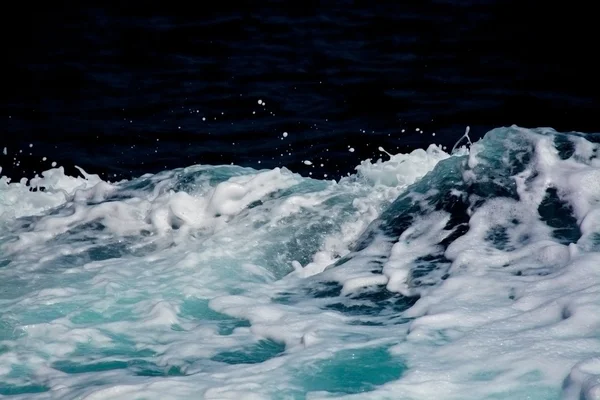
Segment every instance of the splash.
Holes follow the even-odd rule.
[[[356,167],[356,173],[335,182],[303,177],[284,168],[261,170],[231,166],[192,166],[119,182],[106,182],[83,170],[81,179],[67,176],[56,167],[29,181],[0,183],[0,395],[31,399],[232,398],[515,399],[597,399],[599,394],[600,318],[600,164],[595,136],[511,127],[492,130],[480,141],[447,153],[435,146],[375,161],[366,160]]]

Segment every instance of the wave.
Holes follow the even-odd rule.
[[[480,141],[449,154],[436,146],[357,165],[355,174],[336,181],[307,178],[284,169],[257,170],[235,166],[192,166],[110,183],[82,170],[82,177],[66,176],[62,168],[54,168],[29,181],[0,180],[0,394],[19,398],[110,399],[127,398],[336,398],[451,399],[534,398],[600,399],[600,247],[600,166],[598,136],[514,127],[490,130]]]

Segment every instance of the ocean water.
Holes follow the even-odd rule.
[[[69,176],[61,166],[49,169],[33,180],[0,179],[0,396],[18,399],[409,399],[600,399],[600,135],[510,126],[493,129],[471,145],[465,139],[452,151],[434,145],[360,162],[351,175],[335,180],[302,176],[284,167],[259,169],[229,165],[191,165],[118,181],[103,180],[92,171],[82,171],[82,176]]]
[[[201,12],[176,2],[74,3],[66,7],[22,5],[3,15],[4,90],[0,91],[0,166],[11,178],[31,177],[58,162],[70,176],[78,175],[75,164],[113,181],[198,164],[231,164],[258,169],[283,167],[306,176],[338,179],[352,172],[362,160],[380,158],[379,145],[393,153],[413,151],[433,143],[450,148],[468,125],[474,140],[499,126],[550,127],[560,131],[597,132],[600,92],[596,89],[600,64],[592,49],[596,48],[596,11],[547,2],[542,6],[511,0],[462,1],[458,0],[304,2],[301,6],[280,0],[244,1],[234,7],[224,2],[202,3]]]
[[[539,6],[511,0],[464,1],[460,0],[302,2],[302,6],[279,0],[206,4],[191,8],[174,2],[13,6],[2,15],[3,82],[0,103],[0,398],[31,399],[531,399],[600,400],[600,319],[599,304],[600,195],[597,73],[595,10],[549,3]]]

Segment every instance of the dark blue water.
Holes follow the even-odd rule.
[[[406,152],[433,142],[452,146],[469,124],[474,140],[495,127],[515,124],[528,127],[549,126],[562,131],[598,132],[600,97],[596,88],[598,65],[594,51],[597,39],[589,11],[544,3],[495,1],[478,2],[432,0],[413,2],[379,1],[297,2],[270,1],[209,4],[197,3],[179,7],[163,2],[159,5],[125,2],[114,5],[92,6],[88,4],[29,6],[3,13],[3,88],[0,103],[0,149],[7,147],[7,156],[0,154],[1,174],[19,178],[49,168],[52,160],[69,168],[75,164],[95,173],[125,178],[193,164],[232,164],[268,168],[285,165],[294,171],[336,177],[350,172],[362,159],[380,157],[377,147]],[[301,163],[306,159],[320,162],[313,168]],[[283,131],[290,135],[281,141]]]

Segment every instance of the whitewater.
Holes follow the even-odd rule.
[[[82,177],[66,176],[63,168],[53,168],[32,179],[15,182],[0,178],[0,397],[19,399],[407,399],[530,399],[599,400],[600,392],[600,136],[512,126],[491,130],[479,141],[450,153],[437,146],[359,163],[354,174],[335,181],[304,177],[285,168],[258,170],[231,165],[196,165],[112,183],[82,169]]]

